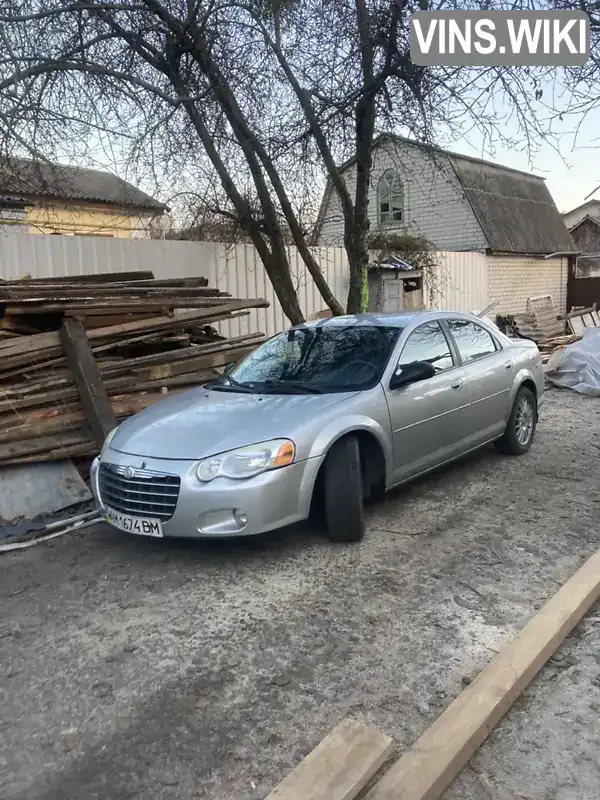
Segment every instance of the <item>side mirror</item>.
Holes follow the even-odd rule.
[[[397,368],[390,381],[390,390],[394,390],[413,383],[433,377],[435,374],[435,368],[431,363],[424,361],[416,361]]]

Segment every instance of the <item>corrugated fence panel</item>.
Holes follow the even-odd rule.
[[[486,255],[476,252],[439,252],[438,257],[438,270],[437,283],[434,288],[433,307],[443,310],[453,310],[467,312],[484,309],[488,302],[488,263]]]
[[[270,336],[286,328],[288,324],[255,248],[247,244],[207,243],[157,240],[37,235],[1,232],[0,237],[0,278],[17,278],[28,273],[35,277],[53,277],[151,269],[157,278],[202,276],[207,278],[209,285],[227,292],[234,297],[265,298],[270,304],[268,309],[252,309],[249,315],[219,325],[221,332],[228,336],[236,336],[258,330]],[[473,252],[446,252],[438,254],[438,276],[425,290],[434,308],[468,311],[484,307],[488,301],[488,261],[484,254]],[[323,247],[312,250],[335,296],[345,305],[348,290],[349,276],[346,252],[342,247]],[[297,289],[301,309],[308,320],[327,308],[296,249],[291,247],[288,252],[293,282]]]

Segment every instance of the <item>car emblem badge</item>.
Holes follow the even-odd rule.
[[[127,467],[124,472],[125,477],[129,479],[133,477],[134,475],[134,469],[131,467]]]

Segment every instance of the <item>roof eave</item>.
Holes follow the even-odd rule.
[[[147,213],[165,213],[171,211],[170,207],[163,204],[149,205],[120,203],[99,198],[83,197],[75,197],[66,195],[54,194],[33,194],[29,195],[23,194],[13,195],[15,200],[19,200],[25,205],[31,205],[45,200],[74,203],[107,206],[112,208],[116,208],[128,211],[135,211]]]

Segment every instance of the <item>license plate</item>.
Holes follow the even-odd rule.
[[[107,507],[107,514],[106,518],[108,523],[121,530],[135,534],[153,537],[164,537],[162,523],[159,519],[138,517],[123,514]]]

